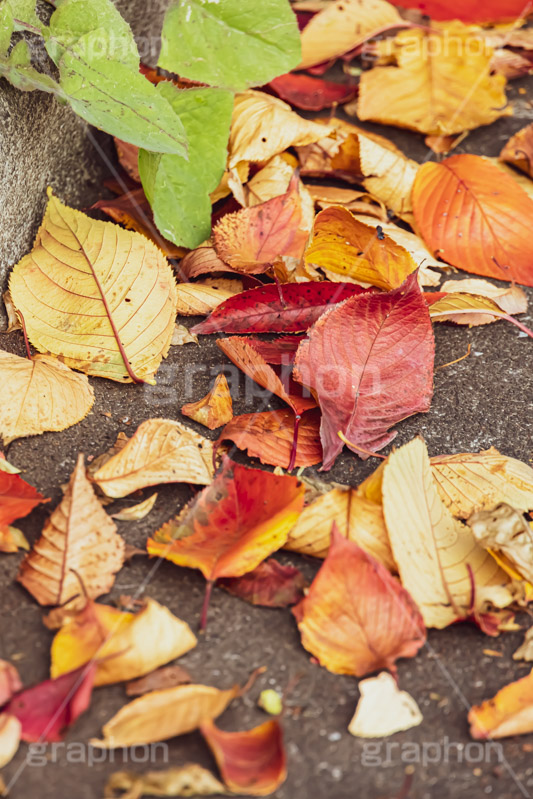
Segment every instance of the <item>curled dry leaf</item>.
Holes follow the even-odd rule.
[[[23,315],[29,340],[39,351],[61,357],[65,364],[88,374],[123,382],[152,382],[161,361],[169,349],[176,313],[176,287],[171,268],[160,250],[143,236],[111,223],[93,219],[78,211],[65,206],[49,192],[49,202],[32,251],[15,266],[11,274],[9,286],[15,307]]]
[[[429,305],[429,311],[431,319],[436,322],[453,322],[457,324],[466,324],[470,326],[477,326],[498,321],[500,317],[494,314],[502,314],[500,306],[491,298],[474,294],[456,292],[445,294],[437,292],[432,296],[426,293],[426,299]],[[480,311],[487,311],[481,314]]]
[[[25,481],[17,474],[12,474],[0,469],[0,528],[5,527],[15,520],[26,516],[38,505],[43,502],[49,502],[36,489]]]
[[[233,296],[242,292],[244,286],[240,280],[224,278],[207,278],[202,281],[191,283],[180,283],[177,288],[177,315],[188,316],[205,315],[209,313],[222,302]]]
[[[185,326],[180,324],[176,324],[173,333],[171,341],[171,346],[181,346],[188,343],[194,343],[198,344],[198,340],[197,336],[191,333]]]
[[[234,271],[231,267],[220,259],[216,253],[211,240],[186,254],[179,264],[179,273],[183,281],[189,280],[205,274],[211,274],[215,272],[230,272]]]
[[[229,157],[228,164],[230,168],[237,166],[242,161],[247,161],[265,163],[273,156],[284,151],[292,146],[301,146],[315,142],[327,134],[328,128],[304,118],[293,112],[288,104],[263,92],[250,90],[236,95],[231,125],[229,144]]]
[[[210,721],[202,724],[200,730],[215,758],[220,772],[226,786],[233,793],[245,794],[251,796],[265,796],[274,792],[286,779],[287,771],[282,729],[278,721],[272,720],[246,731],[230,732],[222,731]]]
[[[368,215],[376,218],[381,222],[387,222],[388,218],[386,209],[384,204],[374,198],[369,194],[356,189],[332,186],[310,185],[308,187],[311,196],[315,204],[322,210],[333,205],[341,205],[356,214]]]
[[[0,452],[0,470],[9,474],[19,474],[22,470],[8,462],[4,454]]]
[[[506,79],[501,75],[491,74],[492,49],[484,39],[478,37],[460,23],[456,22],[433,31],[417,29],[401,32],[395,37],[393,55],[396,66],[376,67],[363,73],[360,80],[357,113],[359,119],[404,127],[431,135],[451,135],[492,123],[498,118],[509,114],[505,92]]]
[[[178,686],[145,694],[122,707],[103,727],[103,739],[90,741],[92,747],[107,748],[141,745],[164,740],[193,731],[203,723],[219,716],[239,693],[239,685],[225,691],[206,685],[193,684]]]
[[[212,430],[217,428],[231,421],[233,417],[232,399],[227,380],[224,374],[220,373],[216,378],[213,386],[206,396],[196,402],[188,403],[182,406],[181,411],[183,414],[202,424]]]
[[[298,69],[304,69],[334,59],[354,49],[365,41],[390,28],[401,27],[406,24],[391,4],[382,0],[336,0],[314,15],[301,33],[302,49],[302,58]]]
[[[96,664],[92,663],[63,675],[56,679],[50,679],[17,693],[4,709],[5,713],[15,716],[21,724],[21,740],[28,742],[59,741],[62,737],[62,731],[74,723],[79,716],[90,706]]]
[[[475,0],[391,0],[392,4],[408,8],[414,8],[419,9],[435,20],[451,20],[458,19],[464,22],[475,22],[480,23],[504,21],[511,21],[515,24],[529,9],[522,0],[487,0],[482,4]]]
[[[493,550],[504,555],[520,575],[529,582],[533,582],[533,529],[521,513],[506,503],[501,503],[490,510],[484,510],[478,511],[471,515],[467,521],[477,543],[485,549]]]
[[[303,217],[303,207],[299,189],[299,179],[295,171],[286,192],[257,205],[224,216],[214,228],[213,234],[217,255],[236,270],[252,274],[264,272],[281,256],[302,257],[308,237],[308,230]]]
[[[140,488],[166,483],[181,482],[203,485],[210,483],[213,475],[212,454],[212,442],[176,421],[161,419],[149,419],[141,424],[133,436],[119,452],[105,462],[91,477],[108,497],[119,498],[125,496]]]
[[[262,463],[289,469],[294,443],[295,413],[289,409],[278,410],[245,414],[235,417],[226,425],[219,438],[217,444],[227,440],[233,441],[236,446],[247,451],[249,457],[258,457]],[[297,430],[297,440],[293,467],[306,467],[320,463],[322,459],[322,449],[319,436],[320,414],[317,409],[310,409],[302,414]]]
[[[34,597],[42,605],[61,605],[78,595],[78,603],[86,600],[79,596],[82,590],[89,597],[94,598],[108,592],[115,580],[115,573],[121,568],[124,558],[124,541],[116,532],[116,526],[101,506],[85,474],[84,457],[80,454],[62,500],[46,522],[40,538],[22,562],[17,579]]]
[[[111,518],[121,521],[136,521],[141,520],[147,516],[151,511],[157,499],[158,494],[156,492],[143,501],[133,506],[125,508],[119,512],[111,514]]]
[[[308,111],[318,111],[347,102],[355,97],[357,86],[329,81],[303,74],[288,73],[280,76],[270,82],[269,87],[283,100],[300,109]]]
[[[379,669],[388,669],[395,673],[395,661],[401,657],[413,657],[425,642],[426,634],[421,614],[405,589],[385,568],[358,546],[333,530],[329,553],[313,582],[306,597],[293,610],[302,638],[302,643],[330,672],[355,675],[359,677]]]
[[[505,145],[500,154],[501,159],[526,173],[529,177],[533,177],[533,122],[515,133]]]
[[[145,676],[127,683],[126,688],[126,692],[128,696],[139,696],[154,690],[161,690],[185,684],[190,684],[192,679],[188,672],[183,668],[177,665],[173,665],[156,669]]]
[[[0,387],[0,432],[6,445],[18,438],[41,434],[46,431],[60,431],[72,426],[87,416],[94,402],[94,393],[86,376],[77,374],[57,359],[42,355],[36,355],[31,358],[23,358],[11,353],[0,351],[0,367],[3,378]]]
[[[7,713],[0,713],[0,769],[6,766],[12,760],[18,749],[20,741],[22,725],[16,717]]]
[[[66,621],[54,637],[51,649],[51,677],[55,678],[95,660],[96,664],[94,684],[98,686],[134,679],[150,672],[173,659],[181,656],[196,646],[197,640],[187,624],[172,614],[169,609],[148,597],[137,614],[122,611],[110,606],[97,604],[91,601],[73,618]]]
[[[0,552],[7,553],[15,553],[22,549],[29,551],[30,545],[22,532],[18,529],[12,526],[7,526],[0,529]]]
[[[348,731],[354,736],[366,738],[387,737],[401,731],[407,730],[419,725],[423,721],[423,717],[416,702],[410,694],[399,689],[395,679],[387,672],[382,672],[376,677],[360,681],[358,686],[361,694],[355,713],[348,727]]]
[[[16,693],[22,689],[22,683],[16,667],[6,660],[0,660],[0,708]]]
[[[139,799],[144,795],[163,797],[181,797],[223,795],[227,793],[223,784],[207,769],[197,764],[187,764],[181,767],[171,767],[163,770],[151,771],[141,775],[135,772],[120,771],[113,773],[106,784],[105,797],[118,797],[117,790],[127,794],[119,794],[125,799]]]
[[[436,485],[433,479],[426,447],[422,439],[415,439],[390,455],[383,471],[383,507],[392,550],[403,584],[420,608],[427,626],[442,628],[460,619],[481,617],[490,601],[497,608],[506,607],[513,599],[509,586],[509,578],[487,551],[477,544],[470,528],[453,517],[440,498]]]
[[[220,581],[220,586],[232,594],[255,605],[270,607],[285,607],[295,604],[303,598],[303,590],[305,586],[305,578],[299,569],[288,565],[283,565],[273,558],[269,558],[260,564],[252,571],[240,577],[234,578],[225,578]]]
[[[471,736],[476,739],[495,739],[533,732],[533,670],[528,675],[503,687],[493,698],[485,701],[480,706],[473,706],[468,713],[468,718]]]
[[[351,212],[341,206],[334,206],[320,212],[315,219],[311,241],[305,252],[305,262],[315,267],[323,268],[331,272],[338,273],[361,282],[387,290],[398,288],[417,267],[410,254],[379,228],[375,229],[356,219]]]
[[[469,272],[512,282],[533,285],[533,246],[530,233],[530,221],[533,215],[533,202],[518,184],[486,159],[475,155],[466,154],[453,156],[439,163],[426,163],[419,169],[413,189],[413,205],[417,224],[429,248],[450,264]]]
[[[7,317],[7,326],[4,332],[9,333],[23,329],[12,300],[9,290],[4,292],[2,298],[4,302],[5,310]]]
[[[467,278],[466,279],[445,281],[439,290],[448,294],[457,292],[481,296],[493,300],[501,310],[508,314],[519,314],[527,312],[528,302],[526,294],[519,286],[515,285],[504,287],[497,286],[483,279]],[[468,324],[475,325],[482,324],[485,317],[481,315],[472,315],[472,319]],[[464,319],[469,317],[457,315],[454,321],[465,324]],[[494,321],[496,317],[487,317],[487,321]]]
[[[295,359],[295,378],[315,392],[322,412],[321,437],[324,455],[323,468],[329,470],[344,446],[338,432],[343,433],[351,450],[363,458],[387,445],[395,436],[388,430],[399,421],[414,413],[428,411],[433,389],[434,338],[426,304],[418,286],[415,272],[402,287],[388,293],[365,293],[347,300],[339,306],[326,312],[311,329],[306,340],[301,343]]]

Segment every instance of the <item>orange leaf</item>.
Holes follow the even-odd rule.
[[[206,396],[196,402],[188,403],[182,406],[181,411],[183,414],[202,424],[212,430],[230,421],[233,417],[232,400],[225,374],[220,373],[216,378],[213,386]]]
[[[0,470],[0,527],[8,525],[15,520],[28,515],[36,506],[42,502],[49,502],[35,488],[22,479],[19,475]]]
[[[226,458],[213,483],[198,494],[190,506],[177,518],[168,522],[148,540],[147,547],[149,554],[163,557],[181,566],[199,569],[208,582],[201,626],[205,626],[208,602],[212,585],[219,577],[237,577],[253,570],[268,556],[283,546],[303,507],[304,487],[295,477],[274,475],[261,470],[246,468]]]
[[[447,262],[465,271],[533,286],[533,244],[531,236],[531,220],[533,216],[533,202],[519,185],[486,159],[476,155],[465,154],[453,156],[440,163],[425,163],[418,172],[413,189],[413,204],[416,221],[424,238],[432,250]]]
[[[287,772],[282,730],[279,722],[272,720],[246,731],[228,732],[218,729],[212,721],[204,722],[199,729],[213,753],[225,784],[234,793],[256,796],[265,796],[271,794],[285,781]]]
[[[334,528],[328,555],[312,584],[306,598],[293,609],[302,638],[302,645],[315,656],[332,673],[350,674],[360,677],[377,670],[386,669],[395,672],[395,661],[401,657],[413,657],[425,642],[426,634],[421,614],[410,596],[397,580],[390,575],[387,569],[357,545],[347,540]]]
[[[500,159],[511,164],[533,178],[533,122],[524,128],[520,130],[510,138],[500,153]]]
[[[476,739],[499,738],[533,732],[533,669],[528,675],[503,687],[493,698],[485,701],[480,706],[474,706],[469,710],[468,718],[471,736]]]
[[[226,263],[240,271],[252,274],[264,272],[281,256],[292,256],[298,258],[302,256],[308,237],[308,231],[301,228],[304,223],[297,171],[290,180],[287,192],[258,205],[225,215],[212,231],[217,255]]]

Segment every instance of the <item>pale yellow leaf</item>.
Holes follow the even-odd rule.
[[[147,516],[151,511],[157,499],[158,494],[156,492],[143,501],[133,506],[124,509],[111,515],[112,518],[121,521],[136,521],[141,520]]]
[[[117,498],[122,497],[138,489],[153,485],[178,482],[206,485],[211,482],[214,472],[212,462],[212,453],[213,443],[176,421],[163,419],[149,419],[140,425],[135,433],[118,453],[112,457],[92,475],[92,479],[96,482],[106,496]]]
[[[221,303],[227,299],[243,291],[242,281],[230,278],[208,278],[194,283],[180,283],[177,288],[177,314],[182,315],[205,315],[209,313]]]
[[[21,723],[17,717],[7,713],[0,713],[0,768],[2,768],[10,762],[16,753],[19,746],[22,727]]]
[[[387,222],[388,218],[385,205],[375,199],[369,194],[360,190],[341,187],[316,185],[310,185],[307,187],[315,204],[321,209],[329,207],[333,205],[341,205],[354,213],[359,215],[376,217],[381,223]]]
[[[442,285],[439,290],[443,292],[453,293],[458,292],[478,295],[490,298],[505,312],[509,314],[518,314],[527,312],[528,304],[527,296],[522,288],[517,285],[497,286],[487,280],[480,278],[465,278],[467,279],[445,281]]]
[[[164,770],[150,771],[144,774],[124,771],[113,773],[106,784],[105,795],[108,799],[117,795],[116,791],[127,792],[121,794],[122,799],[139,799],[144,795],[163,797],[196,797],[201,796],[224,795],[228,793],[224,785],[207,769],[197,764],[187,764],[180,767],[170,767]]]
[[[360,681],[358,686],[361,694],[355,713],[348,727],[348,731],[354,736],[365,738],[387,737],[401,731],[410,729],[422,723],[423,717],[416,702],[410,694],[405,691],[400,690],[393,676],[387,672],[382,672],[378,676]]]
[[[0,367],[2,378],[0,385],[0,432],[5,444],[22,437],[41,434],[46,431],[60,431],[72,426],[87,416],[94,402],[94,393],[86,376],[77,374],[57,359],[37,354],[31,359],[25,358],[0,350]]]
[[[483,548],[493,550],[505,557],[522,577],[529,582],[533,582],[533,530],[522,514],[506,503],[501,503],[492,509],[477,511],[470,516],[467,522],[473,533],[475,539]]]
[[[49,192],[49,202],[32,251],[14,267],[9,283],[13,303],[23,317],[30,342],[41,352],[58,356],[69,366],[88,374],[129,383],[134,379],[152,382],[161,361],[168,351],[174,326],[176,310],[176,284],[171,268],[160,249],[145,237],[113,223],[96,220],[63,204]]]
[[[198,344],[198,337],[190,332],[185,326],[180,324],[176,324],[173,333],[171,341],[171,346],[181,346],[188,343],[194,343]]]
[[[477,326],[497,321],[499,317],[490,312],[502,313],[498,304],[491,298],[474,294],[454,292],[447,295],[429,306],[430,317],[436,322],[452,322],[472,326]],[[486,310],[488,313],[479,313]]]

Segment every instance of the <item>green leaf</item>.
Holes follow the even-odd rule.
[[[4,0],[0,4],[0,55],[5,55],[10,45],[12,33],[16,31],[26,30],[34,28],[40,32],[42,25],[36,14],[36,0]]]
[[[300,37],[296,20],[287,0],[181,0],[178,4],[170,7],[165,18],[162,35],[162,49],[159,61],[160,66],[192,80],[238,91],[257,85],[262,85],[297,66],[301,55]]]
[[[224,90],[206,88],[179,90],[171,83],[163,82],[158,85],[158,90],[170,103],[184,124],[189,144],[189,161],[170,155],[157,155],[141,150],[139,156],[139,170],[145,193],[152,207],[155,222],[163,236],[179,245],[194,248],[208,237],[211,231],[211,203],[208,195],[217,187],[224,172],[227,156],[227,145],[233,105],[233,93]]]
[[[31,55],[27,42],[21,39],[13,48],[8,58],[0,58],[0,76],[4,77],[13,85],[20,90],[25,91],[39,90],[54,94],[61,98],[63,97],[62,90],[53,78],[45,74],[38,72],[31,64]]]

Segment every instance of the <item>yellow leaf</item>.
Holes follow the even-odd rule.
[[[403,585],[420,608],[427,626],[442,628],[461,618],[471,615],[472,588],[471,573],[475,586],[475,605],[472,612],[482,615],[488,602],[499,608],[507,606],[514,599],[508,586],[509,578],[486,551],[476,543],[471,530],[453,517],[440,498],[432,474],[425,444],[421,439],[415,439],[390,455],[384,468],[383,479],[383,508],[393,554]]]
[[[192,283],[180,283],[177,288],[177,314],[182,315],[205,315],[209,313],[221,303],[227,299],[243,291],[243,282],[237,279],[215,278],[207,278],[203,281]]]
[[[458,21],[447,25],[440,25],[430,32],[417,29],[400,32],[394,40],[394,55],[397,66],[376,67],[362,74],[359,87],[358,118],[407,128],[431,135],[451,135],[489,124],[511,112],[506,109],[505,76],[491,74],[492,48]]]
[[[6,713],[0,713],[0,768],[2,768],[10,762],[16,753],[19,746],[22,727],[21,722],[13,715]]]
[[[481,705],[472,707],[469,712],[470,733],[474,739],[493,739],[529,733],[533,731],[533,669],[527,676],[505,686],[491,699],[484,701]]]
[[[185,326],[180,324],[176,324],[173,333],[171,341],[171,346],[181,346],[188,343],[194,343],[198,344],[198,337],[190,332]]]
[[[361,694],[355,713],[348,727],[349,733],[356,737],[369,738],[387,737],[401,731],[410,729],[422,723],[423,717],[416,702],[410,694],[405,691],[400,690],[393,676],[387,672],[382,672],[378,676],[360,681],[358,686]]]
[[[497,286],[487,280],[476,278],[465,278],[467,279],[445,281],[438,291],[453,293],[470,294],[488,298],[494,301],[500,309],[509,314],[518,314],[527,312],[528,304],[527,296],[522,288],[516,285]],[[477,321],[472,320],[471,324],[480,324],[479,320],[486,317],[477,314]],[[454,319],[458,323],[464,323],[465,315]],[[495,321],[497,317],[490,317],[489,321]]]
[[[162,359],[168,352],[176,315],[176,288],[173,273],[165,257],[157,246],[140,234],[129,231],[113,223],[93,219],[62,204],[50,191],[48,205],[32,251],[15,266],[10,278],[9,286],[15,308],[22,314],[30,341],[39,351],[57,356],[69,366],[91,375],[123,382],[152,381]]]
[[[212,430],[230,421],[233,417],[232,400],[228,385],[227,380],[224,374],[220,373],[216,378],[213,386],[206,396],[196,402],[188,403],[181,408],[182,413]]]
[[[166,769],[155,771],[151,771],[141,775],[134,772],[123,771],[112,774],[106,785],[105,797],[114,797],[117,791],[124,791],[128,793],[123,798],[138,799],[144,795],[163,797],[182,797],[220,795],[224,795],[228,793],[225,787],[212,773],[202,766],[190,763],[180,767],[170,767]]]
[[[182,685],[167,689],[148,693],[123,706],[103,727],[103,740],[91,740],[90,744],[95,747],[106,748],[140,745],[164,740],[188,733],[196,729],[205,721],[217,718],[240,692],[239,685],[224,691],[210,686],[194,684]]]
[[[95,496],[93,489],[85,474],[84,457],[80,454],[61,503],[57,506],[44,526],[41,537],[24,559],[17,578],[41,605],[57,605],[64,604],[83,591],[91,599],[107,593],[113,584],[116,572],[122,567],[124,556],[124,541],[116,532],[116,526],[108,516]],[[78,596],[77,604],[85,604],[85,598]]]
[[[151,511],[157,499],[158,494],[156,492],[143,501],[133,506],[124,509],[111,515],[114,519],[121,521],[136,521],[141,520],[147,516]]]
[[[369,194],[356,189],[342,187],[315,185],[308,185],[308,189],[315,204],[322,210],[331,206],[341,205],[354,213],[366,217],[360,221],[366,221],[369,216],[374,217],[382,223],[388,220],[387,212],[384,204],[376,200]]]
[[[113,607],[90,602],[72,619],[68,619],[55,636],[51,648],[51,677],[56,678],[95,659],[97,663],[94,686],[103,685],[134,679],[144,675],[180,656],[196,646],[197,640],[187,624],[172,614],[169,609],[147,597],[143,607],[137,614],[121,611]]]
[[[0,351],[0,368],[2,375],[0,386],[0,430],[5,444],[22,437],[41,434],[45,431],[60,431],[72,426],[87,416],[94,402],[94,393],[86,376],[77,374],[56,359],[36,354],[32,359],[22,358],[11,353]]]
[[[0,527],[0,552],[7,553],[16,553],[19,549],[30,550],[30,545],[21,530],[9,525],[4,527]]]
[[[136,432],[118,452],[104,463],[92,476],[106,496],[120,498],[140,488],[166,483],[181,482],[204,485],[211,483],[214,472],[212,461],[212,442],[183,425],[175,421],[163,419],[149,419],[140,425]]]

